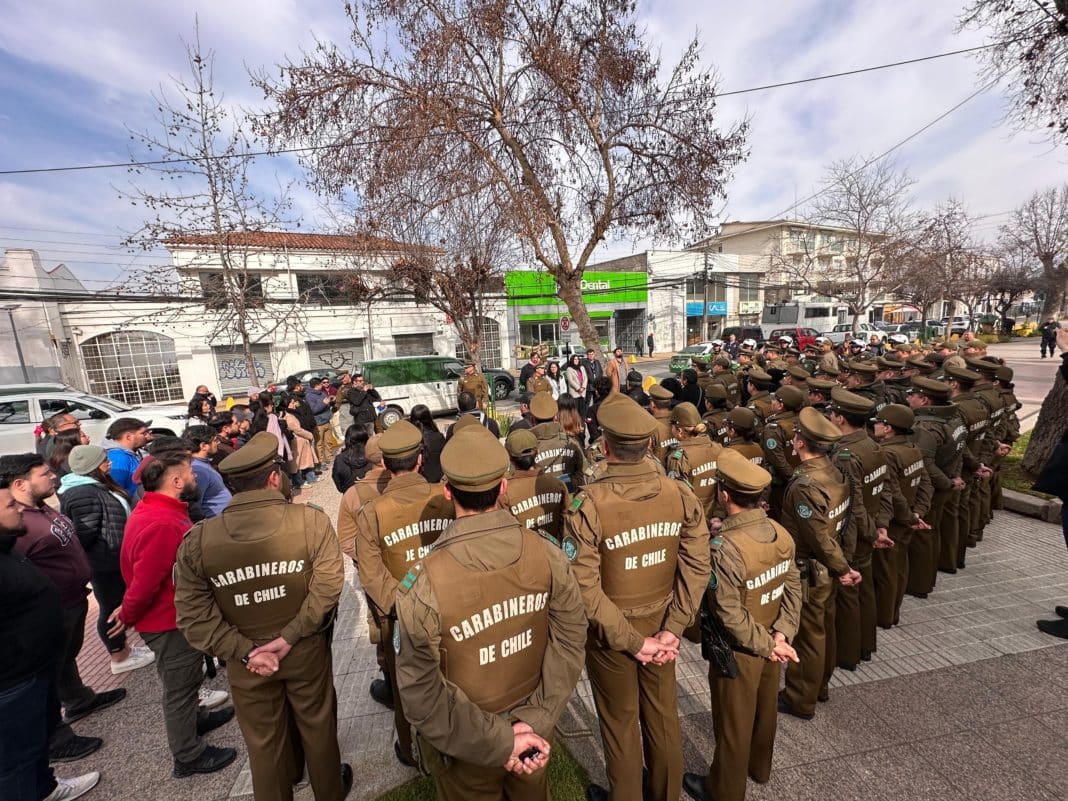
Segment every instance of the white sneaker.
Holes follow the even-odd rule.
[[[214,690],[205,687],[201,687],[198,692],[198,704],[208,709],[213,709],[222,705],[228,701],[230,696],[226,691]]]
[[[96,786],[100,778],[99,772],[91,772],[80,776],[68,779],[56,778],[57,785],[53,792],[43,801],[72,801],[82,796]]]
[[[136,647],[138,648],[131,648],[129,656],[124,660],[120,662],[111,661],[111,672],[116,675],[135,670],[152,664],[155,660],[155,655],[150,649]]]

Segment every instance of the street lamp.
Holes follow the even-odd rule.
[[[20,341],[13,317],[13,312],[19,308],[21,308],[21,304],[11,304],[1,307],[0,309],[7,312],[15,345],[16,350],[20,365],[24,383],[29,385],[30,381]]]

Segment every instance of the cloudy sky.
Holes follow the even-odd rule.
[[[230,102],[252,108],[261,100],[247,79],[249,68],[269,68],[320,39],[342,41],[347,31],[341,0],[230,0],[220,3],[143,3],[121,0],[77,4],[50,0],[5,0],[4,24],[0,29],[0,170],[126,161],[132,153],[127,128],[143,130],[153,125],[153,92],[186,67],[182,38],[189,39],[198,16],[202,44],[216,51],[216,84]],[[956,32],[956,19],[964,0],[900,0],[878,3],[837,0],[752,0],[744,4],[722,0],[643,0],[642,15],[651,41],[671,63],[691,36],[700,35],[704,60],[718,69],[721,90],[735,90],[950,51],[984,43],[983,32]],[[724,98],[720,109],[725,121],[751,117],[750,157],[731,182],[726,218],[761,219],[788,214],[791,203],[812,192],[826,163],[839,158],[881,153],[962,101],[981,85],[973,57],[958,56],[871,73]],[[979,219],[978,235],[991,237],[1010,209],[1036,190],[1068,177],[1068,152],[1053,150],[1034,134],[1014,132],[1004,119],[1004,86],[979,96],[895,152],[893,158],[916,178],[915,203],[925,207],[951,196],[960,197]],[[0,248],[37,248],[48,266],[63,261],[92,288],[104,288],[126,265],[160,262],[166,254],[129,255],[119,244],[124,233],[137,229],[144,212],[119,196],[129,177],[123,169],[0,176]],[[322,218],[315,198],[304,188],[295,197],[308,231]],[[299,168],[281,157],[264,169],[263,180],[300,177]],[[608,245],[605,257],[647,247],[642,241]]]

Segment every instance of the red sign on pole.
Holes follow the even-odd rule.
[[[568,316],[561,316],[559,323],[561,332],[568,332],[570,329],[571,322]]]

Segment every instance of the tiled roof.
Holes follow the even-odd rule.
[[[375,252],[404,250],[412,247],[400,242],[368,236],[284,232],[280,231],[249,231],[245,232],[233,232],[222,235],[223,241],[229,243],[232,247],[283,248],[298,250]],[[218,236],[195,234],[184,235],[178,234],[165,239],[165,245],[214,246],[219,240]]]

